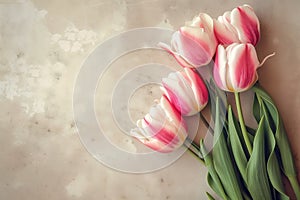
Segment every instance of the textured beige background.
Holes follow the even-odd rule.
[[[81,64],[90,52],[99,44],[113,34],[134,28],[150,26],[166,27],[176,29],[199,12],[206,12],[215,17],[236,6],[249,2],[254,8],[261,22],[262,39],[258,45],[258,54],[260,59],[272,52],[276,52],[276,56],[272,58],[259,70],[260,82],[274,99],[282,115],[296,160],[297,167],[300,169],[299,155],[300,151],[299,141],[300,127],[300,94],[299,90],[300,82],[300,30],[299,15],[300,1],[293,0],[283,2],[278,0],[257,1],[201,0],[146,0],[142,1],[132,0],[51,0],[0,0],[0,103],[1,107],[0,118],[0,199],[24,200],[41,199],[132,199],[204,199],[207,188],[205,179],[207,170],[193,157],[187,153],[172,165],[154,173],[139,175],[126,174],[114,171],[100,164],[85,150],[78,137],[72,114],[72,93],[76,76],[80,69]]]

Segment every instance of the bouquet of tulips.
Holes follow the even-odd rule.
[[[208,14],[201,13],[173,34],[170,46],[162,43],[158,44],[173,56],[183,68],[183,71],[174,72],[162,80],[163,97],[153,106],[145,117],[137,122],[137,127],[131,131],[132,136],[136,138],[147,146],[159,152],[170,152],[183,145],[188,137],[188,130],[183,116],[190,116],[201,113],[202,109],[209,103],[211,107],[211,115],[214,120],[213,125],[210,129],[213,135],[213,147],[211,151],[203,141],[193,142],[190,148],[207,167],[208,171],[207,182],[220,198],[230,200],[254,199],[255,200],[290,199],[284,187],[283,177],[287,178],[297,199],[300,199],[300,190],[296,175],[292,154],[282,121],[275,105],[271,98],[262,88],[257,81],[258,77],[257,70],[271,54],[260,63],[258,59],[255,47],[260,38],[260,26],[259,21],[253,9],[248,5],[243,5],[225,13],[216,19],[212,19]],[[252,90],[254,98],[252,102],[253,116],[258,124],[255,128],[247,126],[244,120],[244,114],[241,104],[240,93],[247,90]],[[198,68],[213,67],[211,81],[204,81]],[[231,105],[219,97],[220,91],[225,91],[227,95],[234,94],[235,100],[235,106]],[[214,199],[212,195],[207,193],[208,199]],[[236,116],[232,110],[236,110]]]

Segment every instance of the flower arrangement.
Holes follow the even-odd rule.
[[[160,42],[159,46],[172,54],[184,70],[172,73],[162,80],[162,87],[163,95],[150,110],[146,116],[137,122],[137,127],[131,131],[132,136],[154,150],[166,153],[174,150],[183,145],[188,136],[188,130],[183,117],[198,114],[208,104],[212,105],[211,113],[214,119],[213,127],[209,127],[214,137],[214,143],[212,151],[208,151],[207,147],[202,140],[198,143],[194,141],[190,149],[207,167],[208,171],[207,182],[220,198],[229,200],[246,199],[260,200],[275,199],[290,199],[284,187],[282,176],[287,178],[297,199],[300,199],[300,189],[297,179],[292,155],[288,139],[285,132],[284,126],[277,109],[271,97],[262,88],[257,81],[258,77],[257,71],[272,54],[268,56],[260,63],[258,59],[255,47],[260,38],[260,23],[252,7],[248,5],[243,5],[225,13],[216,19],[212,19],[208,14],[201,13],[173,34],[170,46]],[[252,109],[254,117],[257,123],[257,127],[253,128],[246,125],[241,104],[240,93],[251,89],[254,94]],[[205,82],[197,69],[204,67],[210,67],[213,60],[212,78],[211,82]],[[233,92],[235,99],[235,106],[223,102],[218,95],[218,90],[224,91],[228,94]],[[221,112],[220,107],[226,107],[226,113]],[[212,195],[207,193],[208,199],[215,199]],[[236,106],[237,118],[233,111]]]

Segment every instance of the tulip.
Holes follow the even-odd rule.
[[[137,127],[131,130],[131,135],[147,146],[156,151],[162,152],[164,153],[173,151],[183,145],[184,142],[187,136],[187,128],[186,124],[184,120],[176,109],[164,95],[157,104],[151,107],[150,112],[142,119],[137,121]]]
[[[213,27],[213,22],[212,18],[208,15],[200,12],[199,16],[195,17],[191,22],[187,22],[186,25],[182,27],[177,31],[173,34],[171,42],[171,47],[163,43],[159,43],[159,46],[166,50],[172,55],[173,55],[180,65],[184,67],[192,67],[190,68],[206,65],[210,62],[216,50],[217,45],[217,41],[214,34]]]
[[[256,51],[253,45],[249,43],[245,44],[234,43],[226,47],[219,45],[216,54],[215,61],[213,73],[214,79],[219,88],[226,91],[233,92],[241,92],[246,90],[250,88],[258,79],[257,69],[265,62],[265,60],[274,55],[274,53],[266,57],[260,65]]]
[[[201,111],[206,105],[208,101],[208,91],[205,84],[198,73],[194,70],[190,68],[184,68],[184,70],[179,72],[179,71],[168,74],[170,75],[166,78],[163,78],[162,83],[163,87],[160,87],[164,93],[169,100],[183,116],[190,116],[195,114]]]
[[[253,8],[248,5],[244,5],[233,9],[232,11],[228,11],[223,14],[223,16],[219,16],[217,20],[214,20],[214,31],[215,35],[220,43],[226,45],[233,43],[250,43],[256,45],[259,40],[260,36],[260,26],[258,18],[254,12]]]

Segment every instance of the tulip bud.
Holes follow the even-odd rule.
[[[200,12],[199,16],[195,17],[191,22],[187,22],[185,26],[182,27],[177,31],[173,34],[171,42],[171,47],[163,43],[159,43],[159,47],[160,46],[174,56],[180,65],[184,67],[197,67],[201,66],[206,65],[210,62],[215,52],[217,45],[217,41],[214,34],[213,27],[213,22],[212,18],[208,15]]]
[[[184,142],[187,136],[187,128],[186,124],[184,120],[176,109],[164,95],[158,104],[152,106],[149,113],[142,119],[137,121],[137,128],[131,129],[131,135],[147,146],[156,151],[162,152],[164,153],[173,151],[183,145]]]
[[[259,62],[257,56],[255,48],[252,44],[242,44],[234,43],[226,47],[219,45],[218,47],[216,55],[214,68],[213,73],[216,84],[223,90],[233,92],[240,92],[244,91],[248,89],[256,82],[258,78],[257,71],[256,71],[259,66]]]
[[[196,114],[202,110],[206,105],[208,101],[208,91],[205,84],[201,78],[199,74],[192,69],[188,68],[184,68],[184,70],[180,72],[179,71],[168,74],[170,75],[166,78],[163,78],[162,83],[163,87],[161,88],[169,100],[183,116],[190,116]]]
[[[253,8],[248,5],[244,5],[233,9],[232,11],[228,11],[223,14],[223,16],[219,16],[217,20],[214,20],[214,32],[216,37],[221,44],[228,45],[232,43],[250,43],[254,45],[258,43],[260,36],[260,26],[258,18],[254,12]]]

